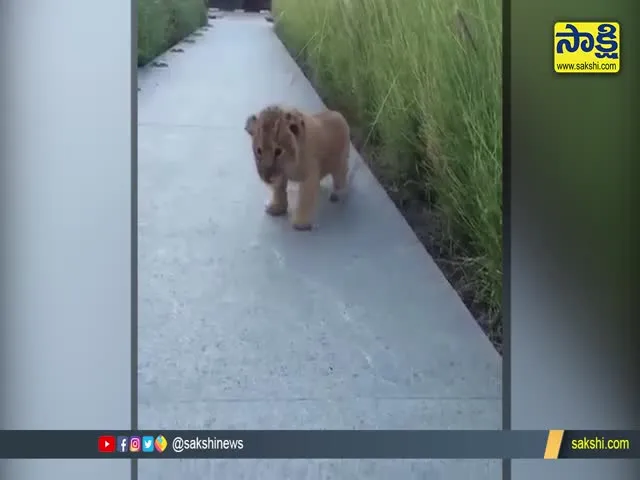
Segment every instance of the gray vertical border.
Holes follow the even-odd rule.
[[[531,6],[531,2],[512,0],[511,4],[512,24],[512,142],[511,263],[512,357],[511,420],[513,429],[639,429],[640,400],[637,303],[632,294],[637,292],[638,239],[632,223],[637,183],[630,183],[638,153],[638,106],[637,87],[640,69],[636,55],[625,55],[625,48],[638,44],[640,4],[629,0],[608,3],[606,11],[598,0],[563,0]],[[617,75],[557,75],[553,70],[553,26],[556,21],[620,21],[621,33],[622,69]],[[512,460],[512,477],[517,480],[614,479],[638,480],[638,460],[576,461]],[[595,119],[603,118],[608,124],[604,130]]]
[[[502,194],[503,227],[502,252],[503,258],[502,303],[502,320],[503,324],[502,341],[502,430],[511,430],[511,220],[511,78],[511,5],[510,0],[503,0],[502,11],[503,18],[502,65],[502,131],[503,155],[502,178],[503,189]],[[511,459],[503,459],[502,464],[503,480],[511,480]]]
[[[131,73],[131,209],[131,430],[137,430],[138,426],[138,155],[138,137],[137,132],[138,128],[137,113],[138,106],[137,53],[137,32],[138,28],[137,17],[137,0],[131,0],[131,60],[132,64]],[[131,480],[137,480],[138,476],[137,459],[131,459]]]
[[[131,198],[127,199],[127,174],[131,174],[131,142],[130,107],[125,99],[130,79],[126,78],[127,59],[126,2],[55,1],[19,2],[0,1],[0,68],[1,91],[0,128],[1,197],[12,200],[0,205],[6,228],[2,228],[2,287],[0,355],[4,360],[1,369],[0,410],[3,429],[86,429],[104,432],[130,428],[131,412],[125,389],[130,388],[127,333],[131,334],[131,286],[125,285],[131,269],[131,251],[125,228],[131,228]],[[37,461],[16,459],[0,461],[0,478],[32,480],[37,478],[94,479],[129,478],[130,467],[114,458],[97,462],[71,458],[66,460],[42,459]],[[103,25],[93,28],[98,17]]]

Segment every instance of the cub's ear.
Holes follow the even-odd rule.
[[[294,111],[287,112],[285,118],[289,124],[289,128],[292,133],[297,137],[301,135],[304,129],[305,125],[304,121],[303,116],[298,110],[292,110]]]
[[[249,135],[253,135],[255,132],[255,125],[257,121],[257,119],[256,115],[250,115],[246,120],[245,126],[245,130]]]

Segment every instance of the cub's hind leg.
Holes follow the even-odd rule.
[[[349,159],[350,145],[348,145],[345,151],[340,156],[336,165],[331,174],[333,185],[333,190],[329,198],[331,202],[337,202],[347,194],[348,188],[348,181]]]

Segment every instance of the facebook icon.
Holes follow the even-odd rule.
[[[124,436],[119,436],[116,443],[118,452],[124,453],[128,452],[128,437]]]

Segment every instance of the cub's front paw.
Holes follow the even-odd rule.
[[[344,188],[343,189],[333,190],[330,195],[329,198],[330,202],[334,203],[341,202],[345,200],[348,193],[348,189]]]
[[[308,231],[312,230],[312,224],[308,222],[298,221],[293,221],[292,224],[293,228],[298,231]]]
[[[268,215],[276,217],[277,216],[281,216],[286,215],[287,211],[287,205],[279,204],[272,204],[274,203],[270,204],[266,207],[265,211]]]

